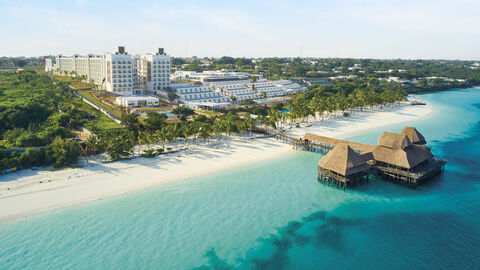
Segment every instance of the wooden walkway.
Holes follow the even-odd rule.
[[[304,141],[298,138],[297,138],[287,135],[284,133],[280,131],[275,129],[271,129],[259,127],[257,127],[256,130],[264,133],[268,133],[269,134],[278,136],[291,141],[294,143],[299,144],[304,144]]]
[[[282,141],[291,145],[295,148],[293,149],[307,150],[305,143],[305,141],[300,138],[296,138],[288,135],[280,131],[273,129],[264,128],[260,127],[258,127],[253,131],[258,132],[263,134],[267,134],[271,136],[276,138],[278,140],[282,140]]]
[[[356,151],[364,153],[373,151],[374,145],[365,144],[327,137],[308,133],[302,138],[298,138],[291,136],[287,135],[279,130],[259,127],[257,127],[255,131],[267,134],[269,134],[288,143],[292,144],[295,148],[315,152],[321,152],[325,154],[332,149],[337,145],[342,144],[346,144]]]
[[[333,149],[336,145],[343,144],[349,145],[350,147],[356,151],[364,153],[367,152],[371,152],[376,147],[373,145],[365,144],[361,143],[353,142],[345,140],[337,139],[308,133],[304,135],[305,144],[308,145],[324,147],[326,148]]]

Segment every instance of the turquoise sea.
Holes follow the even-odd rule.
[[[434,105],[436,111],[425,119],[372,131],[353,138],[360,142],[374,143],[383,130],[399,132],[405,125],[414,125],[427,139],[435,155],[449,160],[445,173],[433,181],[413,189],[378,180],[350,191],[343,191],[317,183],[316,169],[320,154],[300,152],[284,157],[149,189],[0,225],[0,269],[259,269],[480,269],[480,88],[425,94],[421,97]]]

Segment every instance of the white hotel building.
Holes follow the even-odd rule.
[[[52,63],[51,59],[46,59],[45,68],[46,72],[53,72],[58,74],[62,74],[74,72],[79,76],[85,75],[87,78],[87,82],[93,83],[98,85],[102,85],[105,83],[106,75],[104,56],[92,55],[82,56],[74,55],[70,57],[66,57],[60,56],[56,56],[55,63]]]
[[[153,54],[139,55],[132,56],[126,52],[124,47],[120,46],[116,53],[109,53],[102,55],[90,55],[81,57],[76,55],[69,57],[57,56],[54,65],[50,59],[46,59],[45,66],[45,71],[62,74],[74,72],[78,76],[86,75],[87,82],[97,84],[99,89],[103,89],[114,93],[120,95],[126,96],[136,94],[157,94],[161,91],[170,86],[170,57],[164,53],[164,48],[159,48],[157,53]]]

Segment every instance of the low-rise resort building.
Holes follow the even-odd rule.
[[[193,109],[220,109],[226,107],[230,102],[230,98],[225,96],[220,93],[213,90],[212,88],[201,85],[190,85],[178,85],[175,87],[178,96],[182,103],[189,107]]]
[[[142,96],[139,95],[135,96],[122,96],[116,97],[115,101],[118,105],[128,107],[148,107],[159,106],[159,99],[158,97],[148,96]]]
[[[441,173],[446,163],[445,160],[435,158],[432,154],[429,148],[425,146],[426,142],[424,136],[417,131],[414,127],[406,127],[399,133],[384,132],[379,138],[377,146],[354,143],[346,141],[331,139],[329,140],[319,136],[311,135],[306,136],[308,147],[323,146],[334,146],[331,144],[336,144],[331,151],[326,154],[318,163],[318,178],[320,182],[333,185],[341,188],[345,188],[368,182],[369,175],[373,174],[378,176],[383,179],[406,184],[416,186]]]

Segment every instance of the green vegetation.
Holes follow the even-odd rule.
[[[352,81],[346,81],[340,82],[332,86],[323,86],[313,85],[309,91],[299,94],[285,105],[291,112],[285,113],[283,117],[293,120],[302,119],[302,120],[311,116],[315,117],[317,113],[322,114],[326,112],[331,113],[335,111],[339,111],[344,112],[348,110],[359,109],[376,105],[393,103],[399,101],[404,100],[406,92],[399,84],[391,83],[381,83],[376,80],[364,81],[366,80],[356,80]],[[280,120],[277,112],[274,123]],[[270,111],[279,111],[277,108]]]
[[[103,114],[89,105],[81,101],[65,83],[55,81],[44,75],[31,71],[23,71],[17,74],[6,72],[0,73],[0,148],[28,147],[23,153],[12,151],[2,151],[0,169],[3,170],[12,167],[24,168],[32,166],[52,164],[58,167],[74,163],[80,152],[79,144],[73,140],[75,136],[75,130],[85,127],[93,131],[108,128],[117,128],[122,126],[111,120]]]
[[[79,143],[75,141],[67,140],[57,137],[52,141],[52,143],[47,146],[45,153],[47,163],[53,162],[55,168],[59,168],[75,163],[78,159],[81,153],[81,147]]]
[[[250,131],[255,128],[255,122],[247,112],[242,118],[232,112],[224,116],[208,118],[203,115],[200,115],[190,121],[184,120],[178,123],[168,123],[166,120],[166,115],[153,112],[149,112],[144,122],[139,121],[137,115],[133,114],[127,114],[123,116],[122,121],[125,125],[126,129],[109,130],[108,132],[99,132],[88,139],[85,146],[92,152],[97,153],[104,152],[109,156],[111,160],[117,160],[129,157],[133,154],[133,147],[136,145],[147,145],[148,149],[142,151],[141,156],[146,157],[152,157],[163,153],[164,149],[170,150],[165,146],[166,142],[175,142],[181,139],[186,146],[191,141],[195,142],[199,139],[205,140],[209,139],[213,136],[231,135],[236,133],[240,133],[246,130]],[[164,147],[151,149],[150,146],[154,143],[161,143]],[[191,115],[190,110],[184,109],[180,110],[187,115]]]
[[[94,103],[98,106],[104,109],[110,113],[111,114],[119,118],[121,117],[121,111],[110,106],[102,102],[96,97],[92,94],[92,91],[79,91],[78,93],[82,96],[86,98],[90,101]],[[101,91],[97,91],[101,94],[103,92]],[[102,91],[105,92],[107,91]]]
[[[194,110],[188,107],[184,106],[179,106],[174,109],[170,112],[180,117],[181,120],[186,120],[186,118],[190,116],[195,115],[195,114]]]
[[[158,155],[161,155],[164,151],[164,149],[163,148],[160,148],[156,149],[147,149],[142,152],[141,157],[144,157],[149,158],[154,157]]]
[[[87,78],[85,75],[79,76],[74,72],[70,73],[70,76],[66,75],[50,75],[58,81],[60,81],[68,84],[75,89],[80,90],[87,89],[91,89],[97,87],[97,85],[90,83],[85,82]]]
[[[57,137],[45,148],[38,148],[30,147],[26,148],[24,152],[18,152],[14,151],[9,153],[2,149],[0,149],[0,170],[3,170],[11,168],[28,168],[34,166],[40,166],[53,164],[55,168],[65,167],[76,162],[80,156],[81,152],[81,147],[78,142],[66,139],[62,139],[61,137]]]

